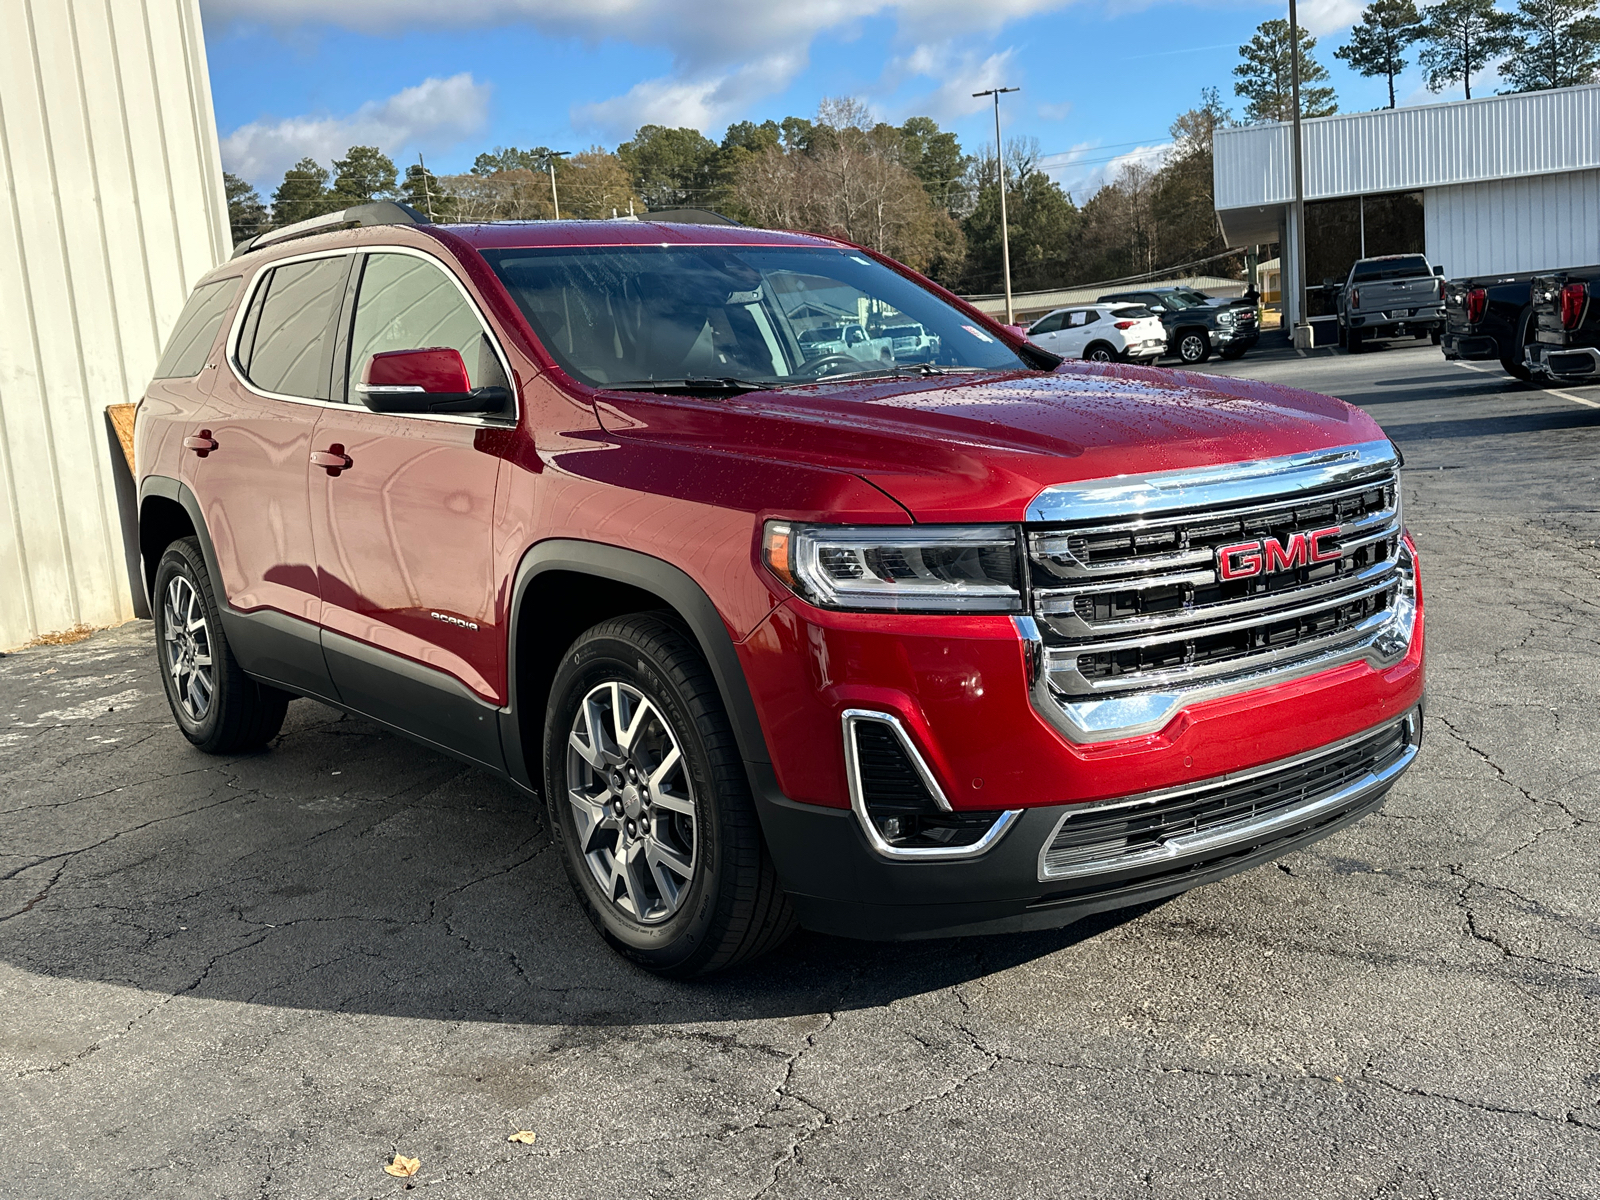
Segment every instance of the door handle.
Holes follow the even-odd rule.
[[[310,462],[315,466],[325,469],[330,477],[338,477],[342,471],[350,469],[353,465],[353,461],[344,451],[343,445],[335,443],[326,451],[313,451],[310,456]]]
[[[203,428],[198,435],[187,436],[183,441],[184,448],[193,452],[200,458],[206,458],[209,453],[218,449],[219,444],[211,435],[211,431]]]

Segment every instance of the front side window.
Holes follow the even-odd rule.
[[[463,356],[472,388],[509,385],[497,355],[477,315],[451,277],[437,265],[413,255],[376,252],[367,257],[358,293],[350,346],[347,386],[361,382],[364,370],[373,355],[392,351],[432,348],[453,348]]]
[[[154,374],[154,378],[187,378],[199,374],[211,350],[224,317],[240,286],[241,277],[233,277],[197,287],[183,309]]]
[[[1067,314],[1059,313],[1053,313],[1043,318],[1030,328],[1030,334],[1043,334],[1058,331],[1063,327]]]
[[[967,315],[897,273],[857,252],[829,247],[704,245],[505,249],[483,252],[546,348],[568,374],[596,386],[713,380],[749,382],[759,386],[889,372],[908,366],[984,370],[1030,369],[1030,363]]]
[[[348,254],[287,264],[273,269],[257,290],[241,332],[235,359],[251,384],[265,391],[293,397],[327,400],[329,396],[333,319],[342,301],[350,260]]]

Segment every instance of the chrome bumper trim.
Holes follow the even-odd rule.
[[[1325,796],[1260,817],[1253,817],[1167,839],[1157,846],[1111,859],[1094,860],[1051,869],[1046,866],[1046,856],[1066,822],[1087,812],[1151,804],[1293,768],[1335,754],[1387,728],[1388,722],[1317,750],[1252,769],[1161,792],[1084,806],[1061,816],[1043,842],[1038,859],[1038,877],[1042,882],[1112,873],[1162,863],[1176,863],[1287,828],[1356,803],[1375,792],[1391,785],[1412,763],[1420,748],[1420,711],[1414,709],[1403,718],[1409,729],[1409,740],[1398,759],[1379,771],[1367,771],[1362,777]]]

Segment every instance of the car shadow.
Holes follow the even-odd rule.
[[[268,751],[229,760],[210,759],[189,747],[172,727],[157,685],[136,706],[106,719],[145,725],[149,736],[94,763],[85,778],[66,772],[29,790],[52,821],[69,812],[89,847],[50,859],[51,841],[19,825],[7,853],[39,857],[38,865],[11,872],[24,911],[6,924],[5,961],[29,972],[206,1000],[405,1018],[568,1025],[633,1025],[779,1017],[875,1006],[914,995],[946,989],[1076,946],[1154,907],[1097,916],[1058,931],[903,943],[867,943],[800,932],[770,956],[741,968],[691,983],[659,979],[623,959],[604,942],[578,906],[538,805],[493,776],[310,701],[292,703],[284,732]]]
[[[1479,417],[1429,422],[1384,424],[1384,431],[1391,439],[1403,444],[1435,440],[1522,434],[1567,430],[1600,428],[1600,409],[1572,408],[1517,414],[1489,414]]]

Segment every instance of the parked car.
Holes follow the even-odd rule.
[[[877,336],[887,340],[894,359],[898,363],[930,361],[939,353],[939,338],[915,322],[906,324],[881,326],[876,331]]]
[[[831,356],[850,359],[859,362],[893,362],[894,354],[890,338],[869,333],[867,329],[857,323],[840,326],[814,328],[800,333],[798,339],[801,350],[808,358],[817,359]]]
[[[1166,352],[1166,333],[1161,321],[1146,306],[1126,303],[1111,303],[1056,309],[1028,328],[1028,337],[1036,344],[1064,358],[1079,358],[1095,361],[1122,361],[1150,365]]]
[[[1508,275],[1450,280],[1445,287],[1445,324],[1440,343],[1446,360],[1498,360],[1506,372],[1525,381],[1532,377],[1525,361],[1525,347],[1533,339],[1534,327],[1530,288],[1535,272]]]
[[[1544,274],[1534,278],[1530,286],[1534,334],[1526,349],[1526,365],[1533,374],[1555,381],[1570,381],[1592,379],[1600,374],[1600,302],[1600,266],[1589,266]]]
[[[1203,364],[1215,351],[1227,360],[1242,357],[1259,339],[1259,317],[1254,303],[1241,299],[1215,299],[1195,289],[1180,287],[1168,287],[1114,293],[1099,297],[1098,303],[1123,302],[1144,305],[1159,316],[1167,332],[1167,350],[1188,365]]]
[[[1440,345],[1444,323],[1444,293],[1443,268],[1433,268],[1423,254],[1402,254],[1361,259],[1354,263],[1344,285],[1336,294],[1339,340],[1352,353],[1359,353],[1370,341],[1402,337],[1430,338]]]
[[[1112,377],[1041,350],[882,254],[819,236],[722,226],[560,221],[436,227],[402,206],[382,202],[262,234],[198,282],[138,409],[139,535],[163,683],[178,730],[201,751],[231,755],[271,743],[293,696],[311,696],[489,771],[540,803],[582,908],[606,941],[647,969],[678,976],[709,972],[772,950],[794,927],[886,939],[1058,927],[1091,912],[1155,900],[1267,861],[1369,814],[1419,751],[1424,690],[1424,619],[1416,550],[1401,521],[1399,455],[1370,416],[1335,399],[1266,383],[1129,369]],[[887,364],[801,346],[824,292],[828,307],[884,313],[937,339],[931,358]]]

